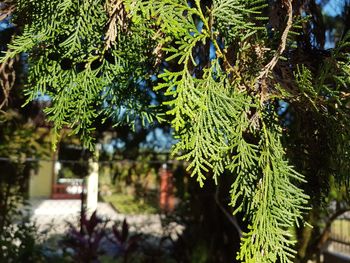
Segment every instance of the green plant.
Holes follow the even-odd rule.
[[[133,1],[72,0],[58,1],[17,0],[13,20],[23,31],[13,40],[1,61],[5,62],[23,52],[27,52],[29,69],[26,93],[29,100],[36,99],[40,93],[48,95],[53,103],[46,110],[49,120],[53,122],[55,134],[66,125],[72,126],[74,134],[80,134],[86,146],[93,148],[92,137],[97,117],[111,120],[118,125],[123,119],[137,127],[139,121],[145,125],[156,120],[170,122],[177,140],[172,152],[189,163],[188,168],[201,186],[209,176],[216,181],[225,170],[235,178],[230,193],[233,213],[243,212],[249,224],[242,239],[238,259],[247,262],[292,262],[295,253],[292,229],[301,223],[309,199],[303,188],[308,192],[315,177],[329,178],[330,173],[338,180],[349,182],[348,135],[350,131],[348,99],[350,78],[349,35],[345,35],[332,51],[325,51],[321,28],[322,14],[316,10],[314,1],[215,0],[211,1],[159,0]],[[297,152],[308,153],[316,144],[311,140],[297,146],[292,138],[301,139],[297,131],[291,132],[295,125],[305,124],[300,115],[317,124],[315,129],[307,129],[317,139],[327,131],[327,136],[322,136],[322,144],[331,145],[335,158],[323,149],[325,163],[331,164],[335,172],[313,166],[314,156],[298,162],[295,157]],[[152,99],[153,93],[150,86],[155,86],[155,91],[168,99],[160,107]],[[323,185],[321,191],[327,191],[327,187]],[[304,174],[298,173],[293,164]]]
[[[137,249],[141,236],[139,235],[133,234],[135,235],[130,234],[129,230],[129,226],[125,218],[124,220],[121,229],[119,230],[117,225],[115,224],[112,228],[112,237],[108,239],[112,242],[112,243],[116,245],[117,249],[115,257],[121,257],[123,258],[123,262],[125,263],[129,262],[128,259],[131,254]]]
[[[105,196],[104,195],[103,200],[112,204],[118,211],[119,212],[125,214],[153,214],[157,212],[158,212],[158,205],[157,198],[158,196],[154,197],[144,200],[138,198],[132,195],[117,193],[112,193],[111,195]]]
[[[19,262],[38,263],[45,262],[44,251],[44,246],[41,244],[43,236],[39,233],[37,228],[35,224],[29,221],[29,219],[23,216],[18,218],[19,222],[7,225],[1,234],[0,239],[1,252],[0,255],[0,262],[16,263]]]
[[[66,251],[68,249],[72,250],[72,254],[71,256],[74,262],[82,263],[99,262],[99,256],[103,254],[104,252],[101,247],[102,240],[105,236],[106,232],[106,226],[107,222],[105,222],[97,216],[96,211],[88,218],[86,214],[83,214],[82,218],[80,218],[80,229],[72,224],[69,224],[70,226],[67,236],[63,239],[62,243]]]

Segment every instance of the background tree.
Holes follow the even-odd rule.
[[[47,133],[45,129],[38,129],[37,122],[40,118],[40,104],[32,102],[23,108],[22,106],[26,100],[22,91],[23,85],[24,70],[23,65],[24,60],[22,56],[18,56],[8,60],[0,65],[0,168],[1,173],[0,178],[0,262],[19,262],[23,261],[34,262],[40,262],[41,258],[37,248],[36,242],[35,227],[27,222],[25,212],[23,208],[27,205],[26,196],[30,172],[37,167],[36,159],[39,158],[50,149]],[[1,21],[5,17],[0,14],[0,51],[4,51],[16,30],[7,21]],[[15,221],[18,225],[13,225]]]
[[[47,1],[12,1],[16,8],[12,22],[18,26],[19,32],[1,61],[5,62],[24,52],[28,55],[28,76],[26,92],[29,101],[43,94],[48,95],[53,103],[46,110],[49,120],[53,122],[57,137],[63,125],[69,125],[75,134],[79,134],[87,147],[93,147],[91,138],[94,134],[95,120],[108,118],[116,124],[123,120],[135,125],[136,121],[152,123],[155,119],[170,122],[177,140],[172,152],[189,163],[188,168],[201,186],[210,175],[216,183],[224,172],[231,174],[233,181],[230,192],[233,213],[243,212],[249,224],[242,238],[238,259],[245,262],[291,262],[295,252],[294,226],[301,224],[306,205],[320,209],[322,196],[329,194],[329,182],[332,177],[334,187],[343,187],[348,194],[349,181],[348,164],[349,129],[348,86],[350,80],[347,26],[334,40],[339,40],[332,50],[324,50],[327,41],[325,21],[320,7],[328,1],[318,4],[314,1],[291,0],[271,1],[242,0],[184,1],[85,0]],[[168,100],[160,107],[154,97],[164,93]]]

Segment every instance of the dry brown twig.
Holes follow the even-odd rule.
[[[343,98],[349,98],[350,97],[350,93],[348,92],[341,92],[341,93],[340,97]]]
[[[9,96],[10,96],[10,92],[15,82],[16,74],[15,75],[14,65],[16,61],[16,58],[11,58],[13,59],[9,59],[4,62],[0,64],[0,85],[2,92],[3,93],[1,97],[2,101],[0,103],[0,110],[8,104]],[[15,6],[13,2],[11,1],[5,1],[7,0],[0,2],[0,22],[4,20],[10,16],[15,10]]]
[[[255,82],[256,85],[261,87],[260,99],[261,105],[265,102],[269,95],[268,94],[268,89],[267,78],[270,72],[272,72],[278,61],[285,50],[287,42],[287,38],[290,30],[291,30],[293,22],[293,13],[292,0],[284,0],[283,2],[286,7],[287,5],[287,17],[288,17],[286,25],[281,37],[281,40],[278,48],[275,53],[273,57],[268,64],[266,64],[260,73]]]
[[[116,41],[118,33],[118,27],[122,30],[126,30],[127,28],[127,24],[126,17],[127,19],[126,11],[122,2],[122,0],[107,0],[106,5],[106,10],[108,14],[109,18],[108,23],[108,27],[105,38],[106,40],[106,49],[107,49],[111,48],[112,44]]]
[[[14,65],[16,61],[16,58],[7,59],[4,63],[0,64],[0,86],[2,90],[3,96],[2,100],[0,103],[0,109],[7,105],[9,97],[10,97],[10,92],[15,83],[16,76],[15,72]]]
[[[271,60],[263,69],[260,73],[257,79],[258,80],[262,79],[268,76],[269,72],[273,70],[277,63],[280,57],[283,53],[285,51],[287,40],[288,35],[293,23],[293,15],[292,0],[288,0],[284,1],[284,3],[287,7],[287,14],[288,18],[286,26],[282,34],[280,44],[276,52]]]
[[[12,14],[15,9],[15,5],[10,1],[4,1],[0,2],[0,22],[2,21]]]

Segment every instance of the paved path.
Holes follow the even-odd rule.
[[[67,221],[78,226],[80,212],[81,202],[80,200],[31,200],[31,219],[36,222],[39,230],[47,230],[49,234],[63,234],[68,228]],[[99,202],[97,208],[97,215],[102,218],[110,220],[110,226],[114,221],[122,222],[125,217],[130,227],[130,231],[139,233],[148,234],[158,238],[169,234],[174,240],[183,230],[183,226],[173,223],[168,224],[166,228],[162,226],[162,216],[158,214],[152,215],[127,215],[116,212],[110,204],[108,203]]]

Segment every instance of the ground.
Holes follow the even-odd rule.
[[[75,223],[79,222],[78,219],[80,214],[81,200],[31,200],[31,219],[35,222],[40,230],[44,230],[49,227],[50,234],[63,234],[68,228],[67,222]],[[165,228],[162,223],[163,216],[159,214],[130,215],[117,212],[109,203],[99,202],[97,209],[97,215],[112,222],[121,222],[126,218],[132,232],[147,234],[156,237],[161,237],[169,233],[174,239],[183,231],[183,226],[179,225],[175,223],[171,223]]]

